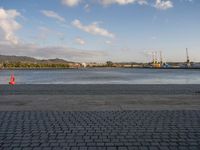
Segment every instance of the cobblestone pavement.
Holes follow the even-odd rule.
[[[34,111],[27,112],[23,111],[19,112],[8,112],[10,111],[0,112],[0,149],[4,150],[17,150],[21,149],[26,150],[53,149],[57,150],[61,149],[66,150],[84,150],[88,149],[91,150],[95,149],[106,150],[116,150],[114,149],[123,150],[169,150],[200,150],[200,111],[186,110],[188,111],[119,111],[97,112],[58,112],[54,111],[44,112],[32,112]]]

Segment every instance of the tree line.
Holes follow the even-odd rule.
[[[10,62],[8,63],[3,63],[1,66],[4,68],[68,68],[71,66],[68,64],[61,64],[57,63],[59,64],[55,63],[57,64],[45,63],[23,63],[19,62],[13,63],[14,62]]]

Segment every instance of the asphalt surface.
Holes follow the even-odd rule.
[[[200,110],[200,85],[17,85],[13,86],[5,85],[0,85],[0,111],[114,111],[137,110]]]
[[[93,84],[88,85],[82,84],[72,85],[68,84],[64,85],[58,84],[44,85],[28,85],[24,84],[26,85],[17,85],[13,86],[5,85],[0,85],[0,91],[1,95],[121,95],[130,95],[134,94],[151,95],[178,95],[183,94],[190,95],[199,94],[200,96],[200,86],[199,84],[193,85],[142,85],[126,85],[112,84],[114,85],[100,84],[97,85]]]

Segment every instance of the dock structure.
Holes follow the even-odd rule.
[[[163,66],[163,60],[162,55],[162,51],[158,52],[159,51],[154,51],[156,52],[152,52],[152,61],[151,66],[154,68],[162,68]],[[158,59],[158,55],[159,53],[159,57]]]
[[[17,85],[12,87],[7,85],[0,85],[0,91],[1,95],[0,102],[0,150],[199,150],[200,148],[200,93],[200,85],[107,85],[84,85]]]
[[[3,64],[1,62],[0,64],[0,69],[4,68],[3,67]]]
[[[189,68],[191,67],[191,63],[189,57],[188,48],[186,48],[186,58],[187,56],[186,63],[186,67]]]

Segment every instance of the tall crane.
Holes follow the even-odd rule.
[[[155,55],[155,62],[157,65],[158,61],[158,55],[156,50]]]
[[[162,56],[162,52],[160,50],[160,59],[159,56],[159,51],[156,51],[152,52],[152,67],[155,68],[161,68],[163,64]]]
[[[155,64],[155,54],[156,53],[152,52],[152,63]]]
[[[162,67],[163,63],[162,52],[162,51],[160,51],[160,64]]]
[[[186,58],[187,56],[186,66],[189,67],[191,66],[189,57],[188,50],[186,47]]]
[[[187,47],[186,49],[186,53],[187,61],[186,60],[187,64],[190,63],[188,51]]]

